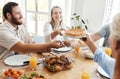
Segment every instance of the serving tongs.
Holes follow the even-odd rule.
[[[58,57],[58,55],[52,52],[50,52],[50,54],[56,57]]]

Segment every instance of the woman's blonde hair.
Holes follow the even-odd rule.
[[[118,13],[118,14],[114,16],[112,23],[110,27],[111,35],[113,37],[115,37],[115,39],[120,40],[120,13]]]

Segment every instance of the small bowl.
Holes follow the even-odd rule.
[[[43,73],[39,71],[28,71],[24,73],[17,79],[30,79],[30,77],[33,78],[37,78],[46,79],[50,79],[50,76],[49,78],[48,74]]]
[[[5,79],[17,79],[25,72],[23,70],[13,69],[9,68],[11,69],[5,69],[1,74],[1,76]]]

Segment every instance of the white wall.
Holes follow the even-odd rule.
[[[105,8],[105,4],[106,0],[72,0],[76,2],[73,2],[73,6],[72,11],[76,12],[81,15],[84,17],[82,18],[85,18],[89,20],[89,22],[88,26],[89,32],[93,32],[91,33],[96,32],[102,27],[103,21],[104,12]]]
[[[71,13],[73,14],[74,13],[78,13],[81,17],[82,15],[83,9],[83,5],[84,1],[83,3],[84,0],[72,0],[72,9]]]

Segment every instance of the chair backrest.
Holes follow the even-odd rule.
[[[34,36],[33,39],[36,43],[45,43],[45,41],[44,36]]]

